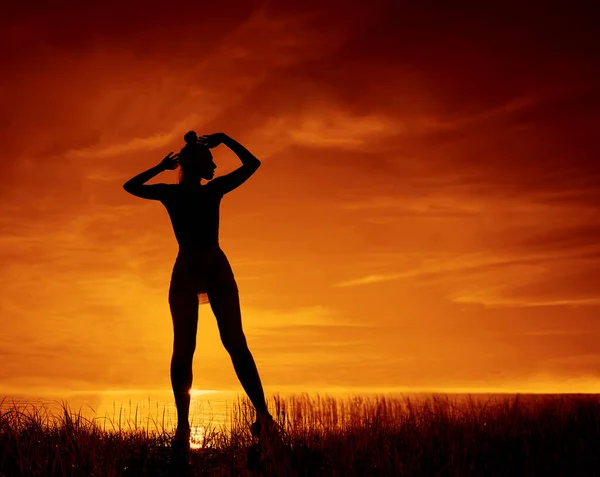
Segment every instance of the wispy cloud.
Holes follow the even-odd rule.
[[[176,124],[167,133],[158,133],[143,137],[137,137],[121,142],[105,145],[101,144],[70,150],[64,153],[64,157],[76,159],[103,159],[117,157],[129,154],[152,151],[166,146],[181,138],[182,140],[182,133],[198,120],[198,115],[190,115]]]
[[[538,336],[542,337],[547,336],[560,336],[583,335],[589,333],[589,330],[573,329],[543,329],[541,330],[529,331],[525,331],[521,334],[528,336]]]
[[[573,299],[555,300],[551,299],[538,301],[534,300],[504,298],[496,296],[487,296],[484,294],[476,295],[458,295],[451,297],[456,303],[471,304],[479,304],[487,307],[500,308],[514,308],[547,307],[563,307],[561,306],[571,307],[595,305],[600,305],[600,297],[596,298]]]
[[[400,274],[375,275],[371,275],[355,279],[348,280],[339,282],[332,286],[339,287],[348,287],[360,285],[374,284],[386,281],[394,280],[408,276],[404,273],[398,273]]]

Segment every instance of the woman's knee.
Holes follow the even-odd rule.
[[[225,348],[229,354],[236,354],[244,352],[248,349],[247,342],[244,333],[230,333],[221,336],[222,342]]]
[[[187,364],[192,362],[195,350],[195,343],[186,342],[182,343],[175,341],[173,348],[172,360],[178,363]]]

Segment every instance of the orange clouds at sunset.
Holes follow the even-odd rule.
[[[167,295],[177,245],[164,206],[125,194],[121,184],[183,146],[183,135],[192,128],[202,134],[223,131],[244,145],[263,162],[256,175],[222,201],[220,239],[238,280],[245,333],[267,392],[283,389],[428,389],[600,391],[600,288],[599,201],[597,47],[592,38],[594,19],[584,11],[499,6],[459,7],[392,6],[394,2],[310,2],[295,6],[284,2],[114,4],[63,2],[60,6],[10,7],[0,22],[3,74],[0,80],[3,186],[0,191],[0,288],[0,387],[4,393],[33,393],[46,390],[168,389],[172,331]],[[194,369],[194,389],[241,389],[209,306],[201,306]],[[223,145],[213,150],[218,176],[236,169],[240,160]],[[168,171],[152,181],[175,183],[179,173]]]

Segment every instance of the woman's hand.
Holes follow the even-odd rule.
[[[160,167],[166,170],[175,170],[179,165],[179,154],[175,154],[171,151],[168,155],[163,158],[163,160],[159,163]]]
[[[209,148],[213,148],[225,142],[228,137],[226,134],[220,132],[208,135],[202,135],[198,140],[199,143],[204,145]]]

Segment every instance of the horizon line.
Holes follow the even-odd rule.
[[[548,383],[536,386],[465,386],[460,387],[440,386],[355,387],[294,387],[290,386],[264,387],[265,394],[267,398],[279,395],[315,395],[340,394],[347,395],[366,394],[370,395],[397,394],[512,394],[600,394],[600,380],[592,382],[572,384],[572,385],[553,386]],[[101,395],[127,396],[132,395],[145,395],[144,400],[148,399],[152,400],[152,395],[161,394],[172,394],[172,390],[168,388],[130,388],[80,389],[46,389],[40,388],[27,390],[21,389],[0,388],[0,395],[6,398],[11,396],[46,397]],[[217,394],[225,394],[247,396],[242,387],[234,389],[230,388],[220,389],[191,389],[191,398],[206,397]]]

